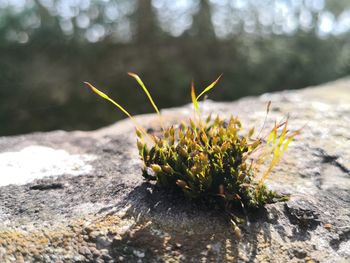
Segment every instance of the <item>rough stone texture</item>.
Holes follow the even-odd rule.
[[[249,224],[241,227],[242,232],[240,240],[232,232],[228,223],[219,213],[191,204],[180,196],[173,196],[145,183],[141,176],[140,168],[141,164],[137,155],[133,127],[129,120],[125,120],[100,130],[89,132],[69,132],[59,131],[0,138],[0,224],[0,262],[222,262],[350,262],[350,79],[345,79],[318,87],[263,95],[256,98],[246,98],[230,103],[216,103],[208,101],[201,105],[205,113],[214,112],[225,116],[238,115],[247,126],[261,127],[264,118],[267,101],[272,100],[272,108],[268,125],[290,114],[290,127],[294,129],[305,126],[298,140],[291,145],[282,162],[267,181],[270,188],[292,195],[290,201],[271,204],[249,216]],[[180,108],[163,110],[164,117],[169,124],[188,117],[193,111],[190,105]],[[136,119],[146,127],[155,131],[159,128],[155,115],[143,115]],[[40,178],[21,185],[21,176],[30,180],[33,176]],[[17,182],[10,186],[3,182]]]

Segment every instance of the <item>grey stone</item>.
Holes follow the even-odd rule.
[[[11,261],[15,256],[15,247],[22,247],[24,262],[42,261],[48,258],[52,261],[100,262],[114,260],[128,262],[200,262],[333,262],[349,262],[350,255],[350,79],[344,79],[317,87],[266,94],[224,103],[208,101],[200,104],[203,116],[210,113],[224,116],[238,115],[245,126],[260,128],[264,120],[267,101],[272,101],[272,108],[266,126],[289,115],[290,129],[304,127],[298,139],[291,144],[280,164],[266,181],[271,189],[291,195],[290,201],[268,204],[263,209],[248,214],[249,224],[241,225],[241,239],[237,239],[227,221],[220,213],[195,205],[181,196],[175,196],[144,182],[141,173],[141,166],[135,145],[136,141],[132,121],[124,120],[99,130],[88,132],[71,132],[57,131],[0,138],[0,178],[0,262]],[[170,125],[192,115],[194,109],[189,105],[161,111],[165,122]],[[147,129],[155,133],[159,132],[158,118],[152,114],[136,116],[136,120]],[[15,172],[22,173],[25,178],[38,177],[27,183],[5,184],[6,176],[16,176]],[[36,161],[37,156],[44,159],[42,166]],[[25,162],[27,156],[31,157],[30,162]]]

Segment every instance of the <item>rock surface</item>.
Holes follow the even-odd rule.
[[[201,105],[205,114],[210,112],[225,116],[238,115],[246,126],[261,127],[265,114],[266,102],[272,100],[272,107],[268,125],[290,114],[291,129],[305,127],[299,139],[290,146],[282,162],[268,179],[269,188],[292,195],[289,201],[266,205],[264,209],[248,216],[250,224],[242,226],[241,239],[234,235],[225,219],[219,213],[191,204],[180,196],[173,196],[145,183],[142,178],[140,169],[141,165],[137,154],[132,123],[126,120],[96,131],[88,132],[69,132],[59,131],[0,138],[0,262],[208,262],[350,262],[350,79],[344,79],[317,87],[269,94],[254,98],[246,98],[230,103],[219,103],[208,101]],[[189,105],[180,108],[164,110],[163,115],[168,124],[192,115],[192,109]],[[154,130],[159,129],[157,119],[153,114],[136,117],[145,127]]]

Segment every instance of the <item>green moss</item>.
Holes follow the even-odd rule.
[[[100,96],[114,104],[134,122],[136,127],[137,145],[140,156],[144,164],[142,174],[146,180],[155,181],[158,186],[167,190],[178,190],[191,200],[199,200],[209,204],[220,204],[232,215],[227,209],[237,206],[249,209],[259,208],[265,204],[283,198],[276,193],[267,189],[264,183],[268,176],[281,159],[289,144],[300,131],[290,132],[287,128],[288,120],[274,125],[265,136],[260,136],[266,122],[265,118],[264,125],[258,135],[254,135],[254,127],[245,133],[238,117],[232,117],[226,121],[217,116],[213,121],[210,116],[204,120],[201,115],[198,102],[199,98],[214,87],[220,77],[207,87],[197,96],[192,82],[191,95],[194,108],[194,118],[188,120],[187,124],[183,122],[178,126],[165,127],[158,109],[151,96],[141,79],[135,73],[129,73],[141,86],[160,118],[162,132],[160,137],[148,134],[122,106],[88,83],[89,87]],[[269,114],[270,101],[267,106],[266,117]],[[238,231],[234,221],[231,217],[231,221],[235,227],[235,232]]]
[[[273,201],[278,195],[274,192],[270,191],[257,180],[258,166],[265,155],[255,159],[251,155],[264,146],[263,139],[253,139],[253,129],[246,135],[242,135],[242,125],[238,118],[231,117],[228,123],[218,117],[213,121],[209,118],[203,122],[196,123],[191,120],[189,125],[182,124],[177,128],[169,127],[164,130],[160,138],[152,136],[154,143],[150,148],[144,141],[142,134],[138,133],[138,144],[139,153],[144,163],[143,176],[148,180],[155,180],[158,186],[167,189],[180,189],[188,199],[202,200],[208,203],[218,202],[219,203],[243,205],[249,208],[256,208]]]

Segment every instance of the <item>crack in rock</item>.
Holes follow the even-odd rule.
[[[319,148],[315,148],[315,149],[317,152],[315,155],[322,158],[322,163],[327,163],[333,165],[338,168],[343,172],[349,175],[350,175],[350,170],[338,161],[339,157],[340,156],[335,155],[331,155],[327,153],[324,149]]]
[[[32,186],[29,187],[30,190],[39,190],[41,191],[46,190],[50,190],[63,189],[64,187],[62,183],[50,183],[44,184],[46,183],[42,183],[40,184],[36,184]]]
[[[341,244],[341,243],[346,242],[350,240],[350,229],[344,231],[338,235],[338,237],[331,240],[330,243],[331,247],[335,250],[338,250]]]
[[[306,229],[315,230],[320,223],[321,223],[319,219],[319,214],[315,206],[308,202],[303,200],[296,200],[285,203],[285,208],[286,214],[292,224],[297,225],[302,229]]]

